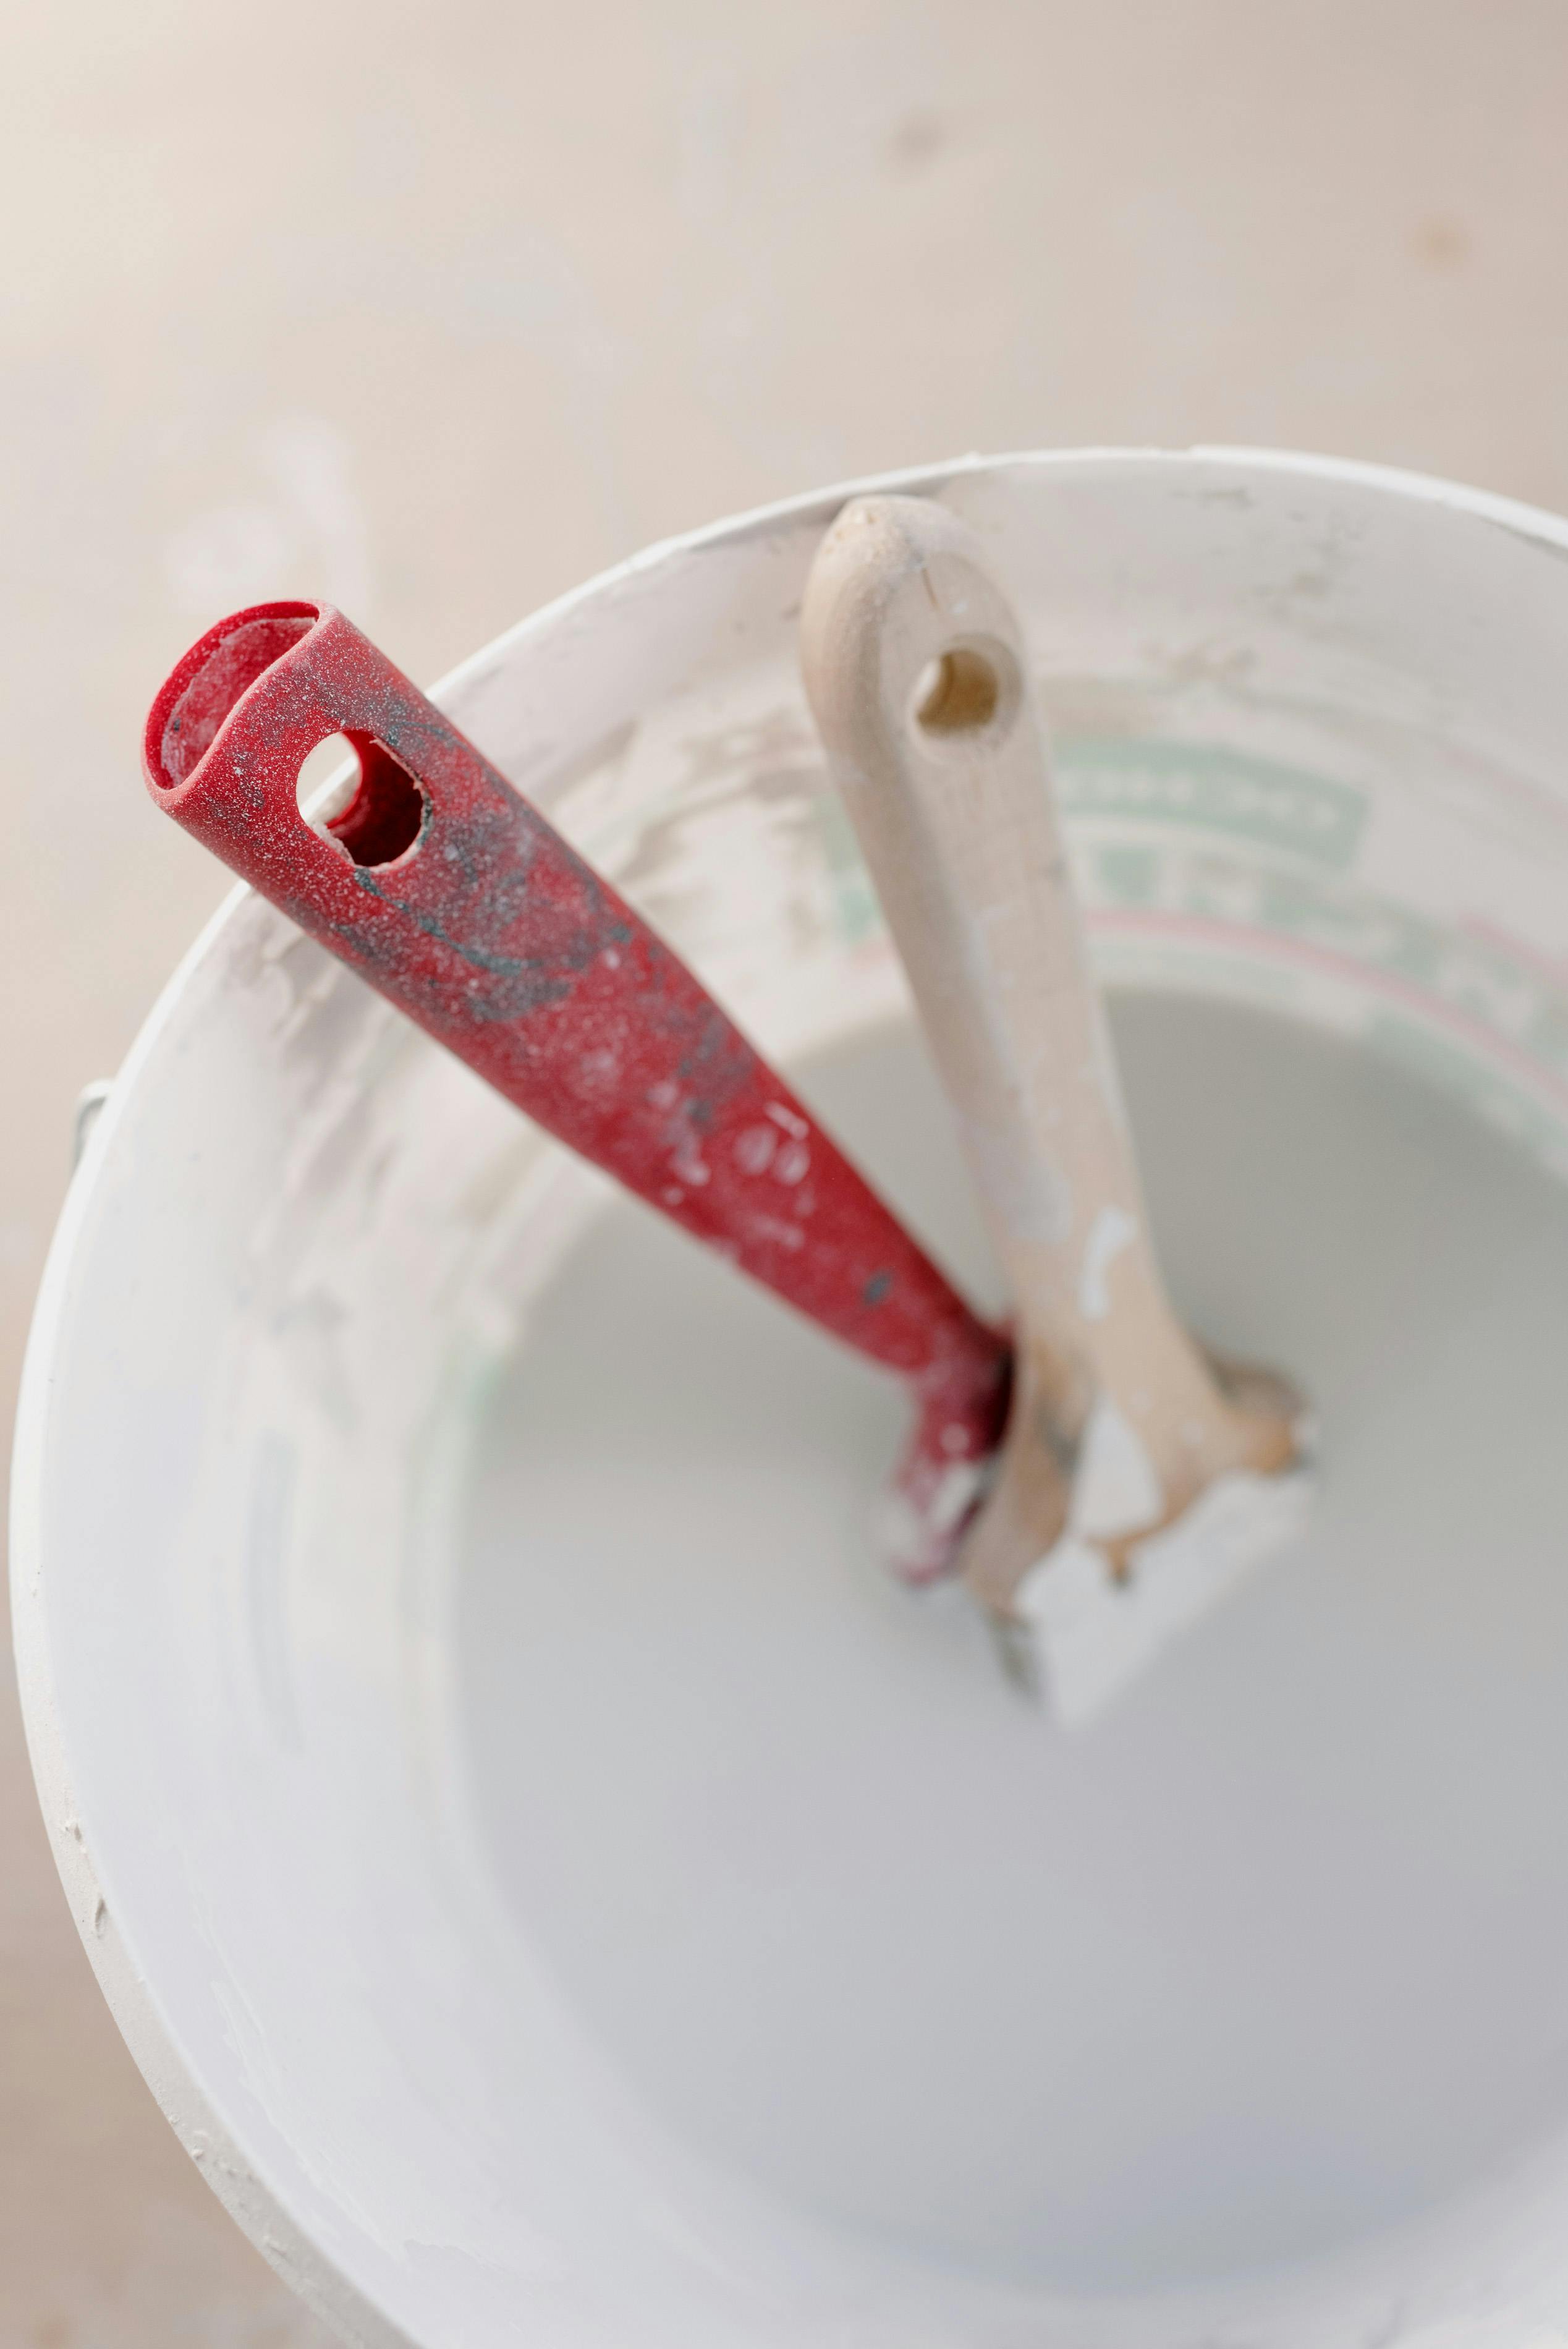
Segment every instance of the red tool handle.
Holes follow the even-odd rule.
[[[180,662],[152,705],[144,760],[154,799],[207,847],[534,1121],[827,1329],[913,1383],[919,1421],[894,1486],[901,1503],[895,1563],[913,1580],[946,1568],[1006,1413],[1009,1356],[697,980],[639,916],[364,636],[330,605],[283,602],[248,608],[211,628]],[[322,833],[304,822],[296,801],[299,771],[309,751],[334,733],[346,735],[360,762],[357,792]]]

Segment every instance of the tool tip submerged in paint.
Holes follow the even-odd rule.
[[[1172,1640],[1202,1619],[1264,1562],[1305,1531],[1315,1490],[1311,1423],[1304,1413],[1291,1421],[1295,1451],[1291,1465],[1268,1473],[1241,1468],[1220,1473],[1172,1522],[1129,1541],[1115,1562],[1102,1543],[1072,1527],[1022,1578],[1007,1613],[992,1616],[1005,1666],[1031,1693],[1045,1695],[1055,1718],[1068,1729],[1088,1723],[1143,1673]]]
[[[1014,1295],[1016,1356],[1010,1415],[994,1481],[965,1544],[960,1570],[992,1618],[1013,1676],[1041,1691],[1064,1723],[1085,1722],[1259,1562],[1300,1529],[1311,1490],[1301,1406],[1284,1383],[1268,1373],[1221,1371],[1174,1315],[1153,1250],[1103,1009],[1091,975],[1017,622],[972,532],[933,501],[872,496],[844,509],[820,548],[802,609],[802,664],[816,719],[903,957]]]

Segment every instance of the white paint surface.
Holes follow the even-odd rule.
[[[488,1433],[459,1614],[463,1706],[477,1802],[513,1916],[645,2100],[707,2157],[871,2239],[1070,2296],[1191,2291],[1254,2266],[1326,2260],[1428,2216],[1462,2233],[1450,2202],[1535,2150],[1568,2105],[1568,1853],[1553,1792],[1568,1772],[1568,1454],[1550,1438],[1568,1386],[1568,1195],[1457,1111],[1348,1049],[1249,1015],[1141,1000],[1119,1006],[1117,1030],[1161,1244],[1185,1310],[1224,1346],[1255,1348],[1264,1330],[1321,1410],[1324,1490],[1305,1528],[1089,1729],[1064,1737],[1000,1684],[986,1640],[958,1609],[913,1608],[877,1578],[858,1533],[894,1422],[875,1382],[705,1266],[638,1212],[613,1209],[548,1290]],[[820,1069],[813,1088],[858,1154],[904,1191],[972,1278],[985,1273],[962,1167],[934,1081],[907,1045],[869,1045]]]
[[[552,1275],[588,1201],[512,1118],[252,902],[240,902],[187,966],[92,1136],[46,1281],[19,1445],[17,1640],[40,1787],[89,1951],[165,2109],[270,2255],[359,2338],[488,2349],[1146,2349],[1529,2348],[1568,2323],[1568,1898],[1564,1400],[1563,967],[1568,960],[1564,534],[1543,517],[1350,470],[1219,458],[1053,460],[959,471],[943,492],[989,534],[1039,646],[1097,951],[1114,978],[1188,1000],[1130,1011],[1120,1037],[1161,1247],[1184,1310],[1227,1351],[1282,1361],[1320,1407],[1325,1489],[1307,1539],[1174,1646],[1159,1673],[1070,1744],[999,1689],[985,1637],[961,1610],[908,1604],[872,1570],[862,1528],[902,1414],[890,1390],[639,1219],[608,1214]],[[831,498],[650,556],[482,656],[446,693],[458,719],[631,886],[778,1052],[863,1031],[899,991],[800,722],[790,614]],[[872,1052],[823,1098],[872,1165],[896,1142],[901,1194],[970,1267],[974,1230],[930,1097]],[[1276,1007],[1262,1027],[1194,1008],[1205,994]],[[1296,1038],[1281,1010],[1364,1038],[1367,1050]]]

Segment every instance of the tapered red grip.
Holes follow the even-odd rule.
[[[899,1484],[910,1511],[903,1565],[917,1578],[948,1563],[976,1469],[995,1448],[1006,1407],[1007,1353],[691,972],[637,914],[351,623],[326,605],[280,603],[244,610],[211,630],[178,665],[152,706],[144,749],[155,801],[238,874],[542,1127],[836,1335],[914,1385],[920,1423]],[[361,767],[356,796],[322,831],[304,821],[296,800],[300,766],[320,740],[343,733]]]

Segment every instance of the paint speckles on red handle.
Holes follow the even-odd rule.
[[[786,1085],[665,944],[350,622],[328,606],[288,602],[247,609],[209,631],[176,667],[151,709],[144,744],[147,776],[156,802],[230,866],[542,1126],[824,1327],[913,1385],[916,1431],[897,1480],[897,1564],[913,1579],[948,1567],[1005,1417],[1007,1355]],[[324,833],[305,823],[297,807],[298,771],[311,750],[332,734],[346,735],[360,762],[359,788]]]

